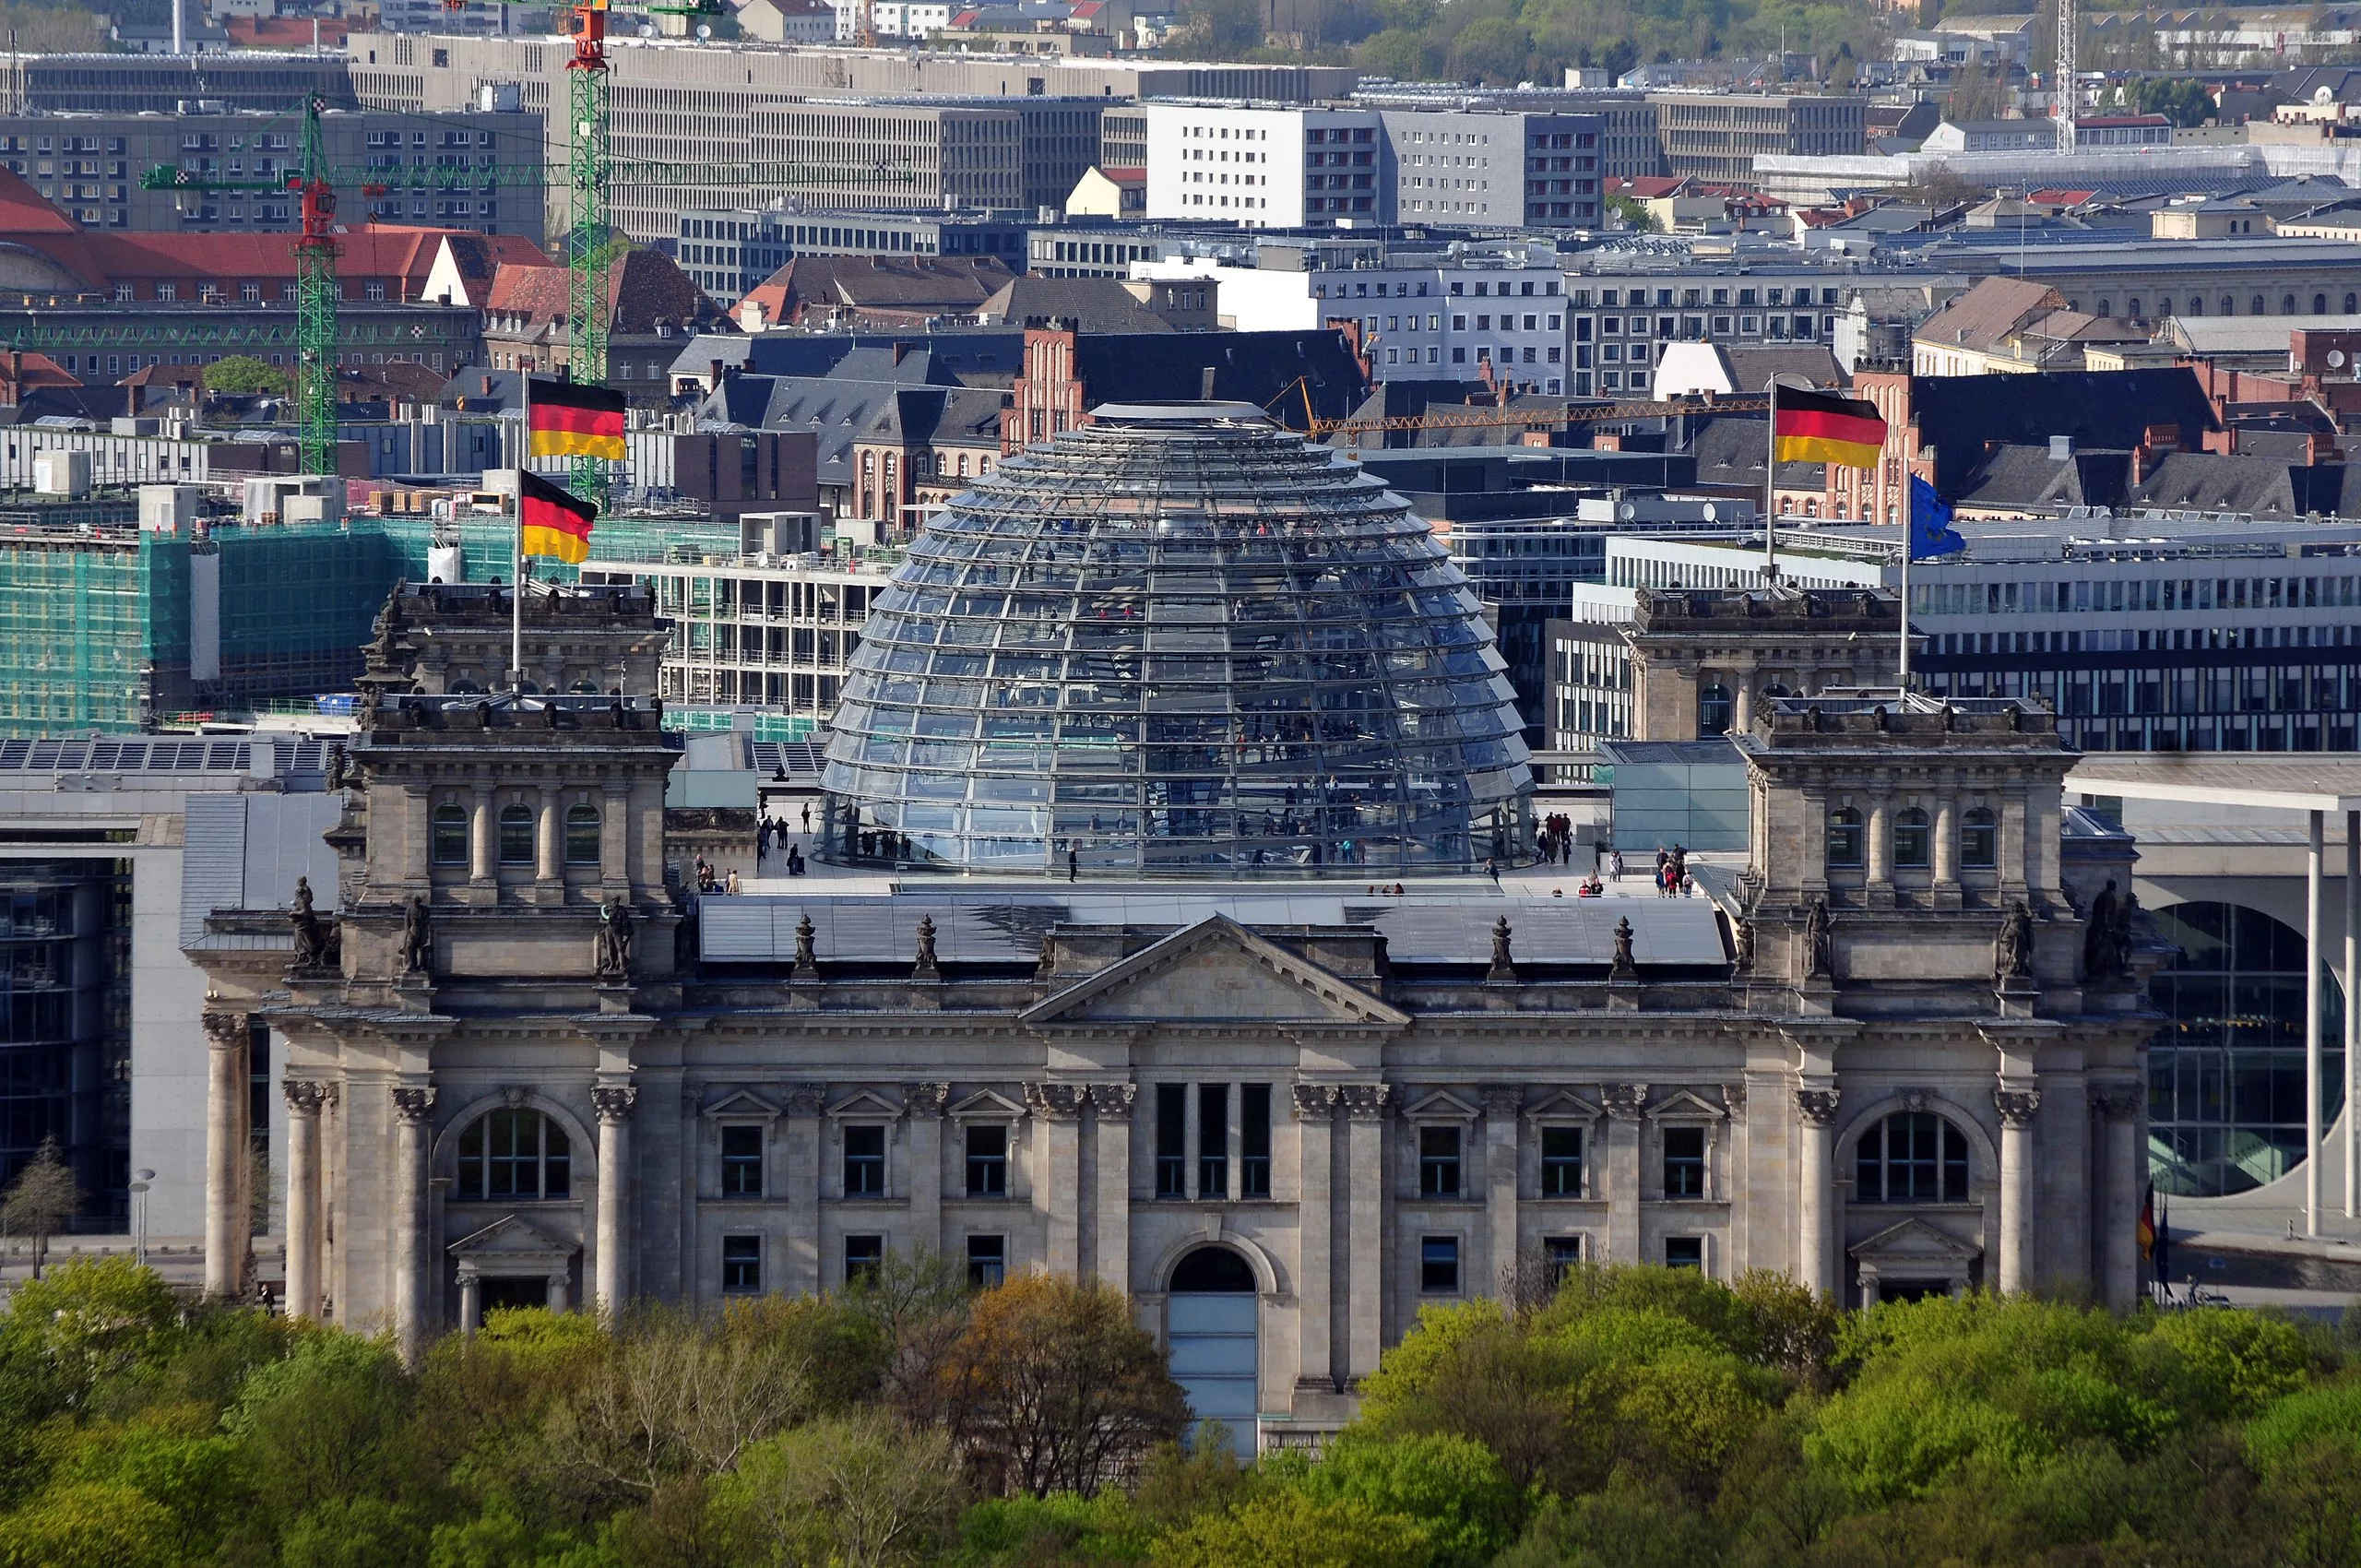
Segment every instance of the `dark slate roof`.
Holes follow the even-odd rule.
[[[825,484],[849,484],[854,474],[850,446],[858,440],[927,442],[938,439],[969,444],[996,439],[1003,394],[995,388],[934,385],[914,376],[897,380],[852,374],[849,360],[845,374],[819,376],[741,376],[729,379],[704,405],[703,417],[743,426],[775,430],[811,430],[817,436],[818,480]]]
[[[2260,456],[2229,456],[2201,452],[2177,452],[2166,455],[2155,469],[2134,492],[2139,504],[2153,506],[2251,514],[2260,517],[2299,517],[2310,511],[2332,516],[2338,512],[2345,469],[2343,465],[2292,466],[2283,459]]]
[[[1692,423],[1690,450],[1696,462],[1695,484],[1747,487],[1759,495],[1763,485],[1769,434],[1766,419],[1741,415],[1719,415],[1698,420]],[[1782,489],[1809,490],[1825,488],[1825,464],[1788,462],[1780,465],[1777,481]]]
[[[2116,507],[2124,499],[2129,479],[2130,452],[2122,450],[2080,450],[2065,459],[2053,457],[2047,445],[2005,445],[1992,449],[1965,477],[1963,490],[1952,497],[1958,505],[1999,510],[2040,510],[2078,505]]]
[[[1917,378],[1912,387],[1913,415],[1921,449],[1934,451],[1936,486],[1944,495],[1957,494],[1991,444],[2046,446],[2052,435],[2071,435],[2078,447],[2130,449],[2140,445],[2147,426],[2177,425],[2182,448],[2197,447],[2203,434],[2219,427],[2214,412],[2192,370],[2176,366],[2122,371]]]
[[[1218,400],[1273,406],[1285,395],[1286,404],[1273,410],[1285,421],[1300,419],[1303,394],[1294,386],[1300,377],[1308,387],[1315,418],[1346,418],[1367,393],[1367,376],[1337,331],[1322,329],[1299,331],[1078,335],[1075,360],[1090,403]],[[1204,385],[1206,370],[1213,371],[1211,386]]]
[[[1168,333],[1179,330],[1162,317],[1146,309],[1112,278],[1057,278],[1028,274],[1010,280],[978,309],[981,318],[1017,327],[1044,327],[1055,322],[1070,323],[1078,330],[1092,332]]]

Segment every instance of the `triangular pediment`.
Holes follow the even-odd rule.
[[[826,1113],[830,1118],[866,1120],[875,1119],[895,1120],[902,1116],[904,1108],[900,1103],[873,1090],[861,1089],[829,1107]]]
[[[1074,1024],[1096,1021],[1187,1024],[1232,1022],[1395,1028],[1406,1025],[1408,1016],[1326,969],[1304,959],[1222,916],[1215,916],[1171,935],[1037,1004],[1021,1016],[1029,1024]]]
[[[777,1119],[781,1113],[781,1108],[762,1096],[747,1090],[738,1090],[700,1113],[707,1119]]]
[[[1880,1231],[1849,1249],[1857,1259],[1876,1263],[1882,1272],[1888,1265],[1924,1261],[1964,1262],[1980,1255],[1982,1248],[1960,1240],[1917,1218],[1908,1218]]]
[[[1599,1105],[1570,1090],[1560,1090],[1524,1109],[1522,1114],[1529,1120],[1596,1121],[1605,1114]]]
[[[1727,1113],[1723,1107],[1711,1103],[1693,1091],[1684,1088],[1671,1091],[1662,1099],[1649,1107],[1649,1114],[1657,1120],[1699,1117],[1714,1120],[1725,1119]]]
[[[949,1108],[947,1114],[955,1121],[1012,1121],[1021,1119],[1028,1114],[1025,1106],[991,1090],[986,1088],[969,1096]]]
[[[1448,1091],[1438,1089],[1428,1093],[1404,1106],[1401,1111],[1403,1117],[1409,1120],[1473,1122],[1479,1113],[1477,1106]]]
[[[450,1244],[446,1250],[453,1255],[465,1258],[484,1258],[508,1256],[566,1256],[577,1250],[575,1244],[554,1237],[517,1216],[508,1215]]]

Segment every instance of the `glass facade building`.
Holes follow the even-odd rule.
[[[969,870],[1249,875],[1466,869],[1525,845],[1530,772],[1511,685],[1475,594],[1422,518],[1358,467],[1273,424],[1251,404],[1102,406],[1092,423],[1005,462],[934,517],[872,610],[841,693],[823,783],[830,799],[823,854]]]

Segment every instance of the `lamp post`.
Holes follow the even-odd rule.
[[[140,1266],[145,1267],[147,1238],[147,1196],[157,1173],[153,1170],[142,1169],[135,1172],[136,1179],[128,1186],[135,1204],[134,1223],[135,1261]]]

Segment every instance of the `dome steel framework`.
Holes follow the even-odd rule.
[[[1091,871],[1224,876],[1471,867],[1522,844],[1532,778],[1511,687],[1473,591],[1424,520],[1358,467],[1273,424],[1251,404],[1106,405],[1092,424],[1004,461],[931,518],[872,609],[841,691],[823,779],[829,802],[821,853],[834,860],[885,859],[974,871]]]

